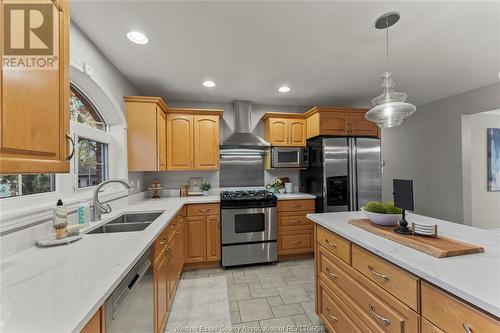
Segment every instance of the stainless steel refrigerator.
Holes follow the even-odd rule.
[[[316,195],[316,212],[330,212],[353,211],[358,210],[369,201],[381,201],[381,153],[380,140],[375,138],[354,138],[340,137],[330,138],[320,137],[308,140],[307,145],[309,157],[309,167],[305,170],[301,170],[300,191]]]

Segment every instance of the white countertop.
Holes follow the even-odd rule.
[[[440,235],[482,246],[486,252],[445,258],[437,258],[376,235],[348,223],[349,219],[366,218],[362,212],[344,212],[342,213],[308,214],[307,217],[316,223],[340,235],[358,245],[374,253],[457,296],[500,318],[500,233],[493,231],[481,229],[413,214],[407,214],[407,221],[437,224]]]
[[[209,196],[161,198],[143,200],[103,216],[101,224],[105,223],[114,217],[126,212],[148,212],[163,211],[165,212],[144,231],[102,234],[85,234],[82,239],[72,244],[45,248],[34,247],[6,259],[0,262],[1,284],[0,302],[1,306],[0,332],[79,332],[112,292],[121,280],[153,242],[164,227],[186,203],[213,203],[221,201],[219,196]],[[299,193],[277,195],[279,200],[309,199],[315,196]],[[92,222],[91,227],[98,224]]]

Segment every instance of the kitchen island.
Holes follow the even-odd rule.
[[[342,332],[347,329],[354,331],[379,330],[394,332],[437,332],[500,332],[500,236],[498,232],[484,230],[413,214],[408,214],[409,221],[438,225],[439,234],[458,240],[482,246],[486,252],[446,258],[437,258],[376,235],[350,224],[349,220],[365,218],[363,212],[345,212],[341,213],[307,214],[308,218],[315,223],[316,243],[315,247],[316,267],[316,310],[330,330]]]

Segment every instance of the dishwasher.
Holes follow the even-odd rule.
[[[149,333],[154,332],[154,289],[152,265],[152,252],[150,247],[143,256],[138,261],[124,278],[105,302],[106,329],[106,333],[130,332],[139,333],[145,332]]]

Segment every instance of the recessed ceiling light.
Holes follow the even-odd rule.
[[[217,85],[212,81],[208,80],[203,82],[203,86],[210,88],[214,87]]]
[[[137,44],[147,44],[149,41],[146,35],[138,31],[131,31],[127,33],[127,38],[131,41]]]
[[[282,93],[286,93],[290,91],[291,89],[287,86],[282,86],[277,90]]]

